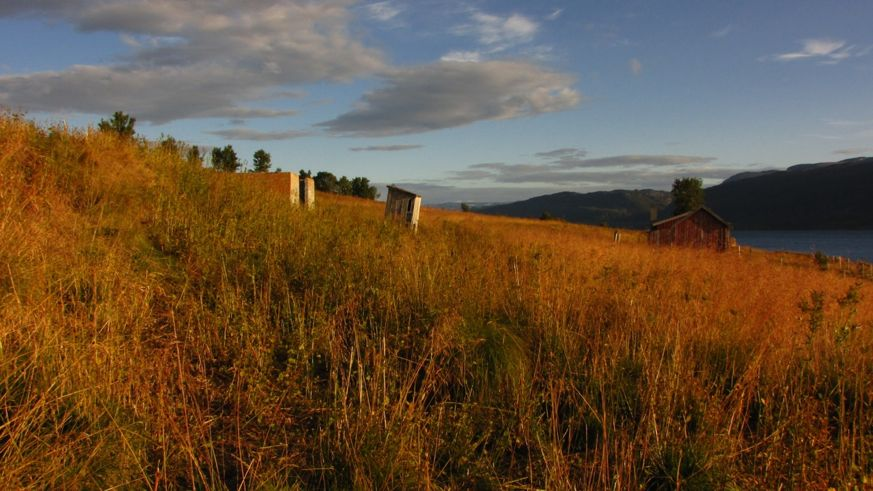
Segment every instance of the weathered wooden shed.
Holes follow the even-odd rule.
[[[707,207],[701,207],[695,210],[652,223],[648,238],[649,243],[656,246],[669,245],[708,248],[722,251],[727,249],[730,245],[730,235],[731,225]]]
[[[410,229],[417,230],[422,197],[414,193],[402,189],[389,184],[386,201],[385,216],[389,218],[403,220]]]

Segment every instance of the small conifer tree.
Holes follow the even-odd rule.
[[[254,153],[253,158],[253,166],[255,172],[268,172],[271,165],[271,155],[262,149],[260,149]]]
[[[132,137],[134,133],[134,127],[136,119],[125,113],[117,110],[113,115],[111,119],[107,120],[101,119],[98,127],[101,131],[118,133],[117,134],[122,137]]]

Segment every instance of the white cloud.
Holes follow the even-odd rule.
[[[628,63],[630,71],[634,76],[638,76],[641,74],[643,67],[641,62],[636,58],[631,58]]]
[[[377,136],[417,133],[465,125],[478,121],[517,118],[568,109],[580,103],[580,95],[572,86],[575,80],[568,75],[547,70],[537,65],[525,62],[491,61],[472,63],[443,61],[432,64],[397,69],[388,74],[384,86],[364,95],[355,109],[334,119],[320,124],[331,132],[348,135]]]
[[[547,20],[552,21],[557,20],[562,14],[564,9],[558,8],[548,15],[546,17]]]
[[[808,59],[816,59],[825,64],[835,64],[841,61],[854,56],[865,56],[870,50],[857,50],[855,45],[847,45],[846,41],[821,38],[819,39],[809,39],[802,41],[802,49],[798,51],[774,55],[771,59],[784,62]]]
[[[477,37],[480,43],[495,52],[504,50],[516,45],[532,41],[540,26],[534,21],[520,14],[513,14],[505,17],[481,12],[473,12],[470,23],[459,26],[454,29],[455,33],[461,35],[471,35]]]
[[[825,39],[812,39],[803,41],[803,48],[801,51],[782,54],[777,56],[778,59],[785,61],[819,56],[829,56],[836,52],[845,45],[845,41],[836,41]]]
[[[246,108],[244,104],[285,86],[326,81],[345,81],[382,70],[385,66],[381,53],[364,45],[349,34],[350,0],[326,0],[315,2],[292,0],[273,2],[258,0],[130,0],[123,2],[104,0],[44,0],[38,1],[4,0],[0,6],[0,16],[25,15],[69,23],[83,31],[108,31],[118,33],[132,51],[120,61],[106,66],[73,66],[65,70],[0,77],[0,103],[31,111],[69,111],[103,114],[117,110],[129,112],[141,119],[160,123],[176,119],[238,115],[257,117],[288,115],[289,111],[266,111]]]
[[[481,61],[481,53],[477,51],[453,51],[446,54],[441,57],[441,61],[458,62],[477,62]]]
[[[368,14],[371,18],[384,22],[387,22],[393,19],[403,11],[391,1],[380,1],[369,4],[365,7]]]

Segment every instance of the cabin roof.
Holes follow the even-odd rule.
[[[390,193],[391,192],[395,192],[399,193],[404,194],[410,197],[421,197],[418,194],[405,190],[394,185],[388,185],[387,187]]]
[[[730,228],[731,224],[719,216],[706,206],[702,206],[698,208],[669,218],[653,222],[651,225],[652,229],[657,228],[669,223],[677,223],[687,219],[701,211],[706,212],[726,227]]]

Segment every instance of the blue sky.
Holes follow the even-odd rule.
[[[274,167],[331,171],[337,175],[366,176],[376,183],[397,183],[422,193],[426,202],[515,200],[549,192],[652,188],[667,189],[676,177],[698,176],[711,185],[737,172],[873,154],[873,2],[547,1],[465,1],[443,0],[356,2],[344,0],[299,1],[227,0],[4,0],[0,5],[0,105],[44,122],[65,121],[78,126],[92,125],[118,109],[137,117],[137,132],[151,139],[165,134],[204,147],[231,145],[247,160],[260,147],[272,154]]]

